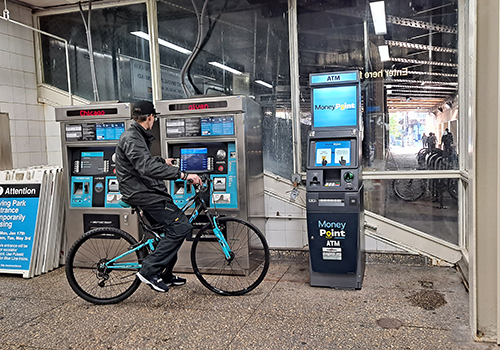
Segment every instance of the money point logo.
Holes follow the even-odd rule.
[[[0,186],[0,197],[2,195],[4,191],[3,187]]]
[[[326,239],[345,238],[346,236],[345,227],[346,229],[346,223],[344,222],[334,222],[322,221],[318,221],[319,235],[321,236],[325,236]]]
[[[315,110],[332,110],[330,111],[339,110],[353,110],[357,107],[355,103],[339,103],[335,104],[327,105],[315,104]]]

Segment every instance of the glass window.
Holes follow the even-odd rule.
[[[403,170],[416,169],[429,170],[458,169],[458,50],[458,19],[457,2],[445,0],[427,1],[388,0],[376,2],[323,0],[313,2],[298,0],[298,10],[300,86],[301,94],[301,112],[304,120],[310,120],[311,101],[308,78],[311,73],[330,72],[351,70],[359,71],[362,82],[363,122],[365,131],[363,145],[363,165],[365,170]],[[423,163],[419,153],[424,148],[428,158]],[[306,157],[306,149],[301,153]]]
[[[200,2],[195,9],[191,0],[162,0],[157,3],[161,69],[162,99],[176,99],[199,95],[235,95],[239,94],[253,96],[262,107],[264,112],[263,131],[264,169],[290,179],[293,169],[292,136],[290,114],[290,91],[287,1],[265,2],[255,1],[230,2],[223,0],[210,0],[204,12]],[[199,24],[196,14],[204,13]],[[184,79],[180,79],[184,68]]]
[[[458,179],[397,179],[393,180],[364,180],[364,199],[365,209],[380,215],[454,244],[458,244]]]
[[[149,60],[149,44],[147,40],[143,40],[132,34],[138,32],[147,32],[147,17],[145,4],[131,5],[92,10],[89,24],[96,72],[99,100],[104,101],[117,100],[131,102],[139,100],[152,98],[152,90]],[[68,40],[70,49],[69,55],[72,90],[74,94],[85,98],[94,102],[93,83],[91,77],[91,66],[85,26],[82,15],[78,12],[59,14],[40,17],[40,29],[64,38]],[[43,62],[43,82],[68,91],[67,83],[65,53],[63,43],[42,35],[41,39]],[[83,18],[88,22],[88,12],[84,6]]]

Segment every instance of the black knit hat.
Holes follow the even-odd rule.
[[[155,111],[155,110],[154,106],[152,102],[143,100],[138,102],[134,104],[133,110],[133,114],[136,115],[144,115],[148,116],[152,114],[155,115],[160,114]]]

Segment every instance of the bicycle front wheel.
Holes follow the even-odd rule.
[[[250,292],[260,284],[268,271],[270,258],[268,245],[263,235],[257,227],[241,219],[221,216],[218,220],[218,225],[226,239],[233,254],[232,259],[226,259],[221,247],[214,235],[211,228],[207,226],[199,231],[194,240],[191,251],[191,261],[194,272],[202,284],[210,290],[221,295],[240,295]]]
[[[104,265],[109,261],[127,252],[131,246],[138,242],[129,234],[116,228],[98,228],[87,232],[75,242],[68,254],[65,269],[68,282],[75,293],[85,300],[95,304],[112,304],[120,302],[132,295],[141,283],[136,277],[137,268],[142,261],[143,254],[141,250],[129,253],[116,261],[120,268],[115,268]]]

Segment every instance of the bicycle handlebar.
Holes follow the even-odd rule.
[[[211,179],[209,174],[203,173],[204,174],[200,174],[201,182],[202,180],[202,185],[193,185],[195,188],[196,193],[201,192],[207,191],[205,190],[208,189],[212,180]],[[190,180],[186,181],[190,184],[193,182]]]

